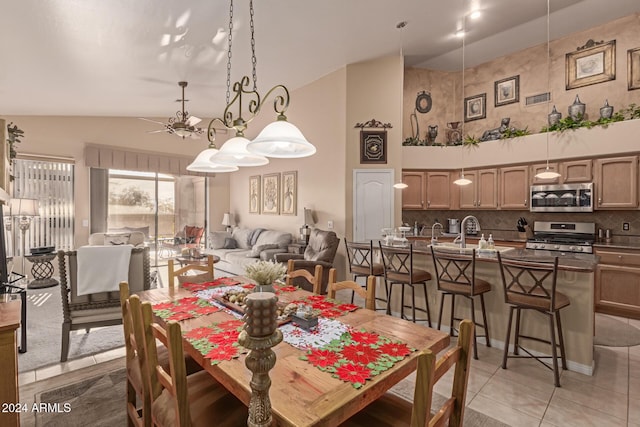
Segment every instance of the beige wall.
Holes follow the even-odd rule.
[[[578,94],[587,107],[588,118],[596,121],[599,117],[599,109],[607,99],[616,111],[633,103],[639,104],[640,91],[627,91],[627,49],[640,47],[640,14],[636,13],[600,26],[552,41],[550,45],[551,61],[549,85],[547,83],[547,43],[523,50],[465,70],[465,97],[486,93],[487,107],[487,118],[465,123],[465,134],[480,137],[485,130],[498,127],[502,117],[510,117],[512,126],[529,129],[532,133],[536,133],[547,124],[547,116],[553,104],[566,117],[568,108]],[[444,129],[449,121],[459,120],[462,116],[461,105],[463,96],[460,92],[461,75],[459,71],[448,73],[423,69],[407,69],[404,90],[403,139],[412,135],[409,117],[414,108],[416,95],[421,90],[430,91],[433,99],[433,108],[428,114],[418,114],[422,140],[427,129],[427,124],[439,124],[438,142],[446,142]],[[616,80],[565,91],[565,55],[585,44],[590,39],[601,41],[616,40]],[[520,75],[520,102],[498,107],[494,107],[494,81],[516,75]],[[549,86],[552,94],[552,105],[543,104],[530,107],[523,107],[525,96],[546,92]]]

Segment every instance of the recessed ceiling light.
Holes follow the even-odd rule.
[[[473,10],[469,16],[472,19],[477,19],[481,16],[481,12],[478,10]]]

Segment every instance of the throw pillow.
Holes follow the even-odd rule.
[[[236,249],[237,247],[237,243],[235,239],[228,237],[229,238],[225,238],[225,241],[223,247],[225,249]]]
[[[248,241],[250,246],[254,246],[256,243],[260,234],[266,229],[262,228],[256,228],[250,233],[248,237]]]
[[[104,244],[107,245],[118,245],[129,244],[130,234],[121,233],[115,234],[111,234],[105,233],[104,238]]]
[[[249,236],[252,231],[252,229],[245,228],[241,228],[237,227],[232,231],[232,237],[236,240],[238,248],[245,249],[249,249],[252,247],[249,243]]]
[[[232,238],[231,234],[225,231],[214,231],[209,233],[209,241],[210,249],[220,249],[224,247],[225,241],[228,238]]]
[[[265,244],[261,245],[257,245],[253,246],[251,252],[246,256],[249,257],[255,257],[253,258],[259,257],[261,252],[268,249],[274,249],[278,248],[278,244]]]

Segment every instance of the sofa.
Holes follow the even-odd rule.
[[[224,231],[209,232],[208,248],[201,253],[216,255],[221,259],[215,266],[215,270],[224,272],[233,275],[244,275],[246,266],[261,260],[273,260],[276,253],[286,253],[292,240],[291,233],[260,228],[247,228],[235,227],[231,233]]]

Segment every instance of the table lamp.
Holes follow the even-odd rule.
[[[304,208],[304,225],[300,229],[300,240],[305,242],[305,244],[308,244],[309,239],[311,231],[310,225],[316,224],[315,223],[311,209]]]
[[[22,199],[10,199],[10,208],[11,216],[15,218],[19,218],[19,227],[21,231],[22,259],[22,274],[24,274],[26,279],[25,263],[26,249],[26,232],[29,230],[32,218],[39,215],[39,211],[38,200],[36,199],[20,198]]]
[[[221,224],[225,226],[227,232],[231,232],[232,230],[231,214],[229,213],[224,213],[222,222]]]

